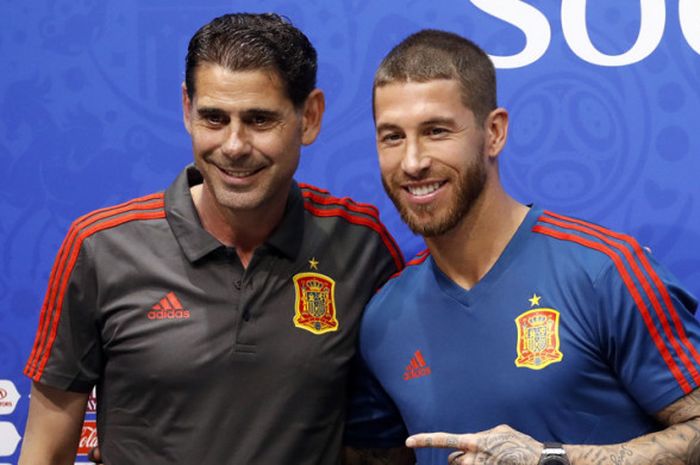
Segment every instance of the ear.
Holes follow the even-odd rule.
[[[320,132],[322,119],[325,108],[325,97],[323,93],[320,89],[314,89],[307,98],[304,104],[302,118],[302,145],[309,145],[314,142]]]
[[[187,132],[191,134],[191,121],[192,103],[189,97],[187,90],[186,84],[183,82],[181,86],[182,94],[183,119]]]
[[[503,108],[499,107],[490,112],[485,121],[484,125],[484,129],[486,137],[485,144],[485,150],[487,155],[491,158],[496,158],[500,153],[505,145],[507,139],[509,118],[508,112]]]

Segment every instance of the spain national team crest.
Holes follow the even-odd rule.
[[[321,334],[338,330],[339,324],[336,315],[335,299],[334,297],[335,281],[329,277],[318,273],[307,272],[295,274],[293,278],[296,292],[294,326],[317,334]]]
[[[518,356],[515,361],[516,366],[528,368],[535,370],[540,370],[553,363],[561,361],[563,356],[559,349],[560,345],[559,332],[559,312],[549,308],[537,308],[523,313],[515,319],[518,332],[517,352]]]

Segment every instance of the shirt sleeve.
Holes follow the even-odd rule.
[[[34,381],[60,389],[79,392],[89,392],[97,381],[101,372],[102,358],[100,338],[95,315],[97,296],[96,280],[86,240],[82,239],[74,224],[66,237],[59,251],[53,266],[40,316],[34,344],[24,370],[25,374]]]
[[[359,448],[386,448],[402,446],[408,434],[397,408],[380,384],[368,369],[361,356],[357,355],[354,360],[350,379],[348,409],[344,439],[344,445]]]
[[[649,253],[639,249],[622,257],[601,273],[596,283],[598,290],[598,307],[601,313],[601,346],[605,356],[627,390],[648,413],[653,415],[700,385],[700,324],[694,315],[697,308],[697,300],[665,269],[657,263]]]
[[[367,367],[357,348],[357,353],[353,361],[349,379],[349,397],[344,439],[344,445],[359,448],[386,448],[403,446],[407,432],[396,406]],[[402,253],[391,236],[382,225],[381,241],[377,243],[375,264],[372,268],[374,287],[375,291],[379,290],[391,276],[402,270],[405,265]]]

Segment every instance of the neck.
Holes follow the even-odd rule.
[[[453,229],[442,235],[425,239],[432,256],[439,268],[451,279],[465,289],[470,289],[481,280],[496,262],[526,216],[528,208],[512,198],[498,184],[486,188],[482,195],[462,221]]]
[[[197,185],[190,188],[193,200],[203,228],[223,244],[234,248],[244,268],[248,266],[256,248],[263,244],[282,220],[287,199],[273,206],[267,205],[263,208],[247,210],[235,210],[227,208],[218,203],[209,189],[204,185]]]

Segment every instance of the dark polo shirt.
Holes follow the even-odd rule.
[[[195,168],[188,167],[164,194],[156,194],[88,214],[73,223],[54,264],[35,344],[24,372],[35,381],[63,389],[86,392],[97,384],[99,441],[106,464],[333,464],[339,462],[349,366],[356,351],[356,337],[362,309],[378,287],[404,264],[397,247],[381,224],[373,207],[330,196],[326,191],[295,183],[291,189],[283,220],[264,245],[257,249],[248,267],[243,269],[234,249],[225,247],[202,228],[188,189],[202,180]]]

